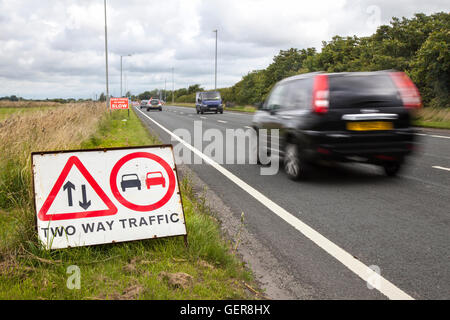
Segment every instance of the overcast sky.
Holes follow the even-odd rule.
[[[174,83],[175,89],[197,83],[208,90],[214,88],[215,29],[218,29],[218,87],[226,87],[234,84],[250,71],[267,67],[278,52],[292,47],[299,48],[315,47],[320,50],[322,41],[329,41],[334,35],[349,36],[353,35],[364,36],[372,34],[380,24],[388,24],[392,16],[411,17],[418,12],[431,13],[450,10],[449,0],[412,1],[374,0],[307,0],[126,0],[107,0],[109,79],[110,95],[120,96],[120,56],[129,54],[133,56],[123,58],[123,94],[127,90],[134,94],[157,88],[163,89],[166,81],[168,90],[172,88],[172,66],[174,70]],[[0,0],[0,96],[18,95],[27,98],[93,98],[106,90],[105,65],[104,0]]]

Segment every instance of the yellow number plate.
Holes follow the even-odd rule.
[[[371,121],[369,122],[347,122],[347,130],[356,131],[365,131],[384,130],[392,130],[393,128],[393,123],[391,122],[379,121]]]

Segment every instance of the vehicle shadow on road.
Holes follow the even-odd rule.
[[[322,165],[313,165],[309,170],[307,178],[301,182],[307,184],[344,185],[354,185],[358,184],[363,185],[369,184],[372,185],[377,183],[392,182],[401,178],[396,178],[388,177],[383,174],[383,170],[379,167],[361,164],[346,164],[336,163],[338,164]]]

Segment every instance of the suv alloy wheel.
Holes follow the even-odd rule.
[[[297,145],[289,143],[286,143],[284,158],[283,162],[285,171],[289,178],[293,180],[298,180],[305,177],[305,167],[303,162],[300,158],[299,153],[299,149]]]

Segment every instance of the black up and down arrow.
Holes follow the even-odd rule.
[[[63,188],[63,192],[67,190],[68,206],[72,207],[73,205],[73,197],[72,191],[76,189],[75,185],[70,181],[68,181],[64,184]],[[82,196],[82,201],[79,201],[79,206],[85,210],[87,210],[91,205],[91,201],[89,200],[88,202],[87,197],[86,191],[86,187],[84,184],[81,186]]]

